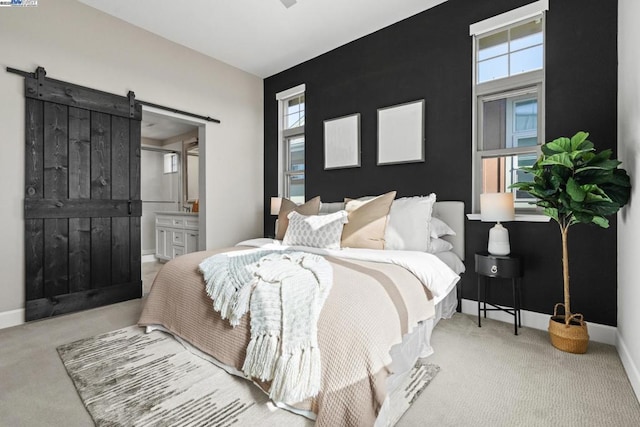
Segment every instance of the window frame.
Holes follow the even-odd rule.
[[[306,143],[304,131],[304,126],[299,126],[301,127],[291,128],[283,131],[283,140],[281,144],[282,148],[283,164],[284,165],[282,174],[283,184],[282,193],[283,197],[291,200],[291,190],[290,186],[291,182],[291,178],[298,176],[302,176],[304,180],[306,165],[304,170],[296,170],[291,168],[291,144],[292,140],[302,137],[303,139],[303,144]]]
[[[290,181],[291,177],[296,176],[305,175],[305,171],[293,170],[289,170],[290,160],[290,141],[295,138],[301,137],[305,139],[306,145],[305,130],[304,125],[287,129],[286,122],[288,115],[286,112],[287,104],[289,100],[305,95],[306,85],[302,84],[276,94],[276,99],[278,103],[278,197],[282,197],[290,199]],[[305,99],[305,122],[306,120],[306,97]],[[305,198],[306,196],[306,184],[305,186]]]
[[[545,116],[545,81],[547,36],[545,11],[548,10],[548,0],[543,0],[469,26],[473,44],[472,55],[472,212],[479,212],[480,205],[479,201],[483,188],[483,159],[487,158],[504,157],[525,154],[535,154],[537,158],[541,153],[541,146],[544,142]],[[537,20],[541,20],[543,38],[542,47],[542,69],[538,69],[479,83],[477,81],[479,39]],[[536,146],[515,147],[487,150],[483,150],[483,102],[495,99],[514,98],[531,94],[537,99],[537,114],[538,118],[537,131],[538,142]],[[520,206],[516,204],[516,212],[525,213],[538,213],[540,209],[531,205]],[[516,102],[515,98],[508,102]]]

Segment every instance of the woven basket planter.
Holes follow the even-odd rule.
[[[554,315],[550,318],[548,330],[551,342],[553,346],[562,351],[578,354],[584,354],[587,350],[589,339],[587,324],[583,319],[582,314],[571,314],[569,325],[565,324],[565,316],[557,314],[558,306],[565,306],[562,304],[557,304],[554,308]]]

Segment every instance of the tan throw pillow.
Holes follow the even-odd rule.
[[[367,201],[360,201],[352,200],[347,203],[346,209],[349,213],[348,218],[348,223],[344,225],[341,243],[341,247],[380,249],[384,249],[384,237],[387,219],[391,205],[396,195],[396,190]]]
[[[293,211],[295,211],[303,215],[317,215],[320,207],[320,196],[316,196],[305,203],[299,206],[294,202],[285,198],[282,199],[280,210],[278,216],[278,224],[276,236],[276,239],[283,240],[285,234],[289,223],[288,214]]]

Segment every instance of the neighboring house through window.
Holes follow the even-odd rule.
[[[473,61],[473,119],[474,123],[473,142],[473,195],[474,211],[479,211],[479,194],[487,192],[510,192],[509,186],[513,183],[531,179],[529,175],[522,172],[521,167],[532,165],[539,155],[544,135],[544,84],[545,12],[548,8],[548,0],[542,0],[471,25],[470,33],[473,37],[474,56]],[[516,191],[514,195],[516,209],[533,209],[527,202],[532,199],[528,193]]]
[[[278,102],[279,138],[279,195],[300,204],[305,202],[305,97],[305,85],[303,84],[277,94],[275,98]]]

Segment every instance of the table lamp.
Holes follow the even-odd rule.
[[[489,230],[488,252],[493,255],[499,255],[503,256],[510,254],[510,248],[508,230],[502,226],[501,222],[506,221],[513,221],[515,218],[515,213],[513,193],[484,193],[480,195],[481,221],[490,222],[497,222],[497,224]]]
[[[271,197],[270,200],[270,214],[273,215],[278,215],[280,210],[282,199],[281,197]]]

